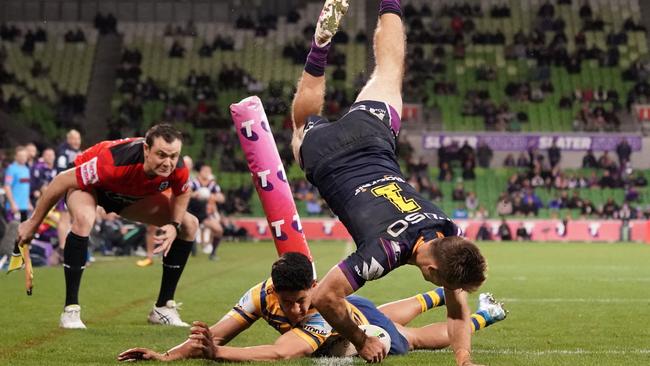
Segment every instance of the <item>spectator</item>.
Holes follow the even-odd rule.
[[[503,218],[501,223],[498,228],[498,235],[501,239],[503,241],[512,241],[512,233],[510,228],[508,224],[505,219],[506,218]]]
[[[596,210],[594,206],[591,202],[590,200],[586,199],[583,203],[581,210],[581,215],[584,217],[588,217],[592,215],[596,212]]]
[[[617,185],[615,180],[614,179],[611,175],[609,170],[604,170],[603,175],[598,182],[598,186],[601,188],[616,188]]]
[[[443,198],[443,194],[439,187],[434,183],[432,183],[429,188],[429,199],[432,201],[436,202],[440,202]]]
[[[477,210],[477,209],[479,205],[479,200],[474,192],[469,192],[466,197],[465,200],[465,206],[468,210],[471,214],[472,213]]]
[[[615,203],[613,197],[609,197],[603,206],[602,210],[602,214],[603,218],[610,219],[617,218],[618,214],[619,209],[620,210],[619,206]]]
[[[602,169],[608,169],[613,165],[611,164],[615,164],[609,156],[609,154],[607,150],[606,149],[598,160],[598,166]]]
[[[485,207],[481,205],[475,213],[474,216],[475,219],[482,220],[489,218],[489,212]]]
[[[450,167],[448,162],[444,160],[441,164],[438,179],[440,181],[444,181],[449,182],[453,180],[453,171]]]
[[[478,163],[481,168],[489,168],[493,155],[493,151],[484,141],[478,142],[477,151],[477,157]]]
[[[520,223],[516,231],[516,236],[518,241],[529,241],[531,240],[531,236],[525,226],[523,222],[520,222]]]
[[[549,161],[551,168],[553,168],[560,162],[561,158],[561,152],[559,148],[557,146],[555,141],[553,141],[552,146],[548,149],[548,153]]]
[[[497,215],[502,216],[508,216],[512,214],[513,214],[513,204],[509,196],[505,193],[503,193],[497,203],[496,210]]]
[[[28,153],[24,146],[20,146],[15,149],[15,159],[13,163],[9,165],[5,171],[4,178],[4,188],[6,200],[5,209],[7,222],[15,220],[21,222],[26,220],[29,212],[33,209],[30,200],[30,171],[26,164],[28,157]]]
[[[630,207],[628,202],[624,202],[618,212],[618,218],[622,220],[630,220],[633,216],[632,212],[634,210]]]
[[[508,154],[504,160],[503,162],[503,166],[512,168],[516,167],[516,162],[514,157],[513,154]]]
[[[582,167],[585,168],[598,168],[599,166],[597,159],[590,148],[585,155],[582,160]]]
[[[30,178],[30,198],[31,196],[32,206],[36,201],[41,196],[42,192],[57,174],[57,169],[54,164],[56,156],[54,150],[51,148],[47,148],[43,151],[41,159],[31,167]]]
[[[517,160],[516,166],[519,167],[523,168],[528,167],[530,166],[531,162],[528,158],[524,152],[521,152]]]
[[[579,194],[579,190],[574,190],[571,197],[568,201],[567,206],[570,209],[580,209],[583,207],[584,203],[582,199]]]
[[[456,209],[452,212],[452,218],[457,219],[467,219],[469,216],[467,209],[461,204],[459,204]]]
[[[532,188],[528,188],[525,192],[522,197],[522,203],[523,213],[526,215],[533,215],[537,216],[539,209],[543,207],[543,203],[539,197]]]
[[[475,180],[476,176],[474,171],[475,165],[473,156],[470,156],[472,157],[464,161],[463,165],[462,178],[465,180]]]
[[[465,192],[463,183],[458,183],[452,192],[452,200],[455,201],[465,201],[466,197],[466,192]]]
[[[623,138],[616,148],[616,152],[618,156],[619,161],[619,165],[622,166],[626,163],[630,161],[631,151],[632,153],[631,147],[627,140],[628,139]]]
[[[487,241],[492,240],[492,234],[487,222],[483,221],[480,226],[477,233],[477,237],[476,240],[479,241]]]
[[[169,57],[172,58],[182,58],[184,57],[185,49],[181,46],[179,42],[175,40],[173,43],[169,52]]]

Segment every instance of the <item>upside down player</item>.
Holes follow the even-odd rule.
[[[162,278],[158,299],[148,318],[151,323],[178,326],[189,326],[181,320],[173,299],[176,287],[188,258],[198,227],[197,219],[186,212],[190,195],[188,179],[189,173],[179,158],[182,145],[182,134],[169,124],[159,124],[148,130],[144,138],[132,138],[101,142],[91,147],[75,158],[74,167],[57,175],[40,198],[31,217],[19,226],[18,239],[22,242],[28,242],[47,213],[58,200],[64,196],[72,219],[71,231],[67,235],[64,251],[64,269],[66,285],[66,297],[64,310],[60,318],[60,327],[84,329],[86,325],[81,321],[78,294],[88,250],[88,237],[94,224],[96,207],[101,205],[107,213],[114,212],[127,219],[157,226],[161,229],[155,240],[162,245],[155,251],[164,253]],[[161,193],[171,187],[172,198]]]
[[[122,361],[139,360],[170,361],[191,358],[203,358],[228,361],[263,361],[291,359],[312,355],[323,356],[341,356],[346,348],[340,342],[342,338],[334,335],[333,329],[311,305],[312,295],[319,286],[313,278],[311,261],[303,254],[294,252],[284,254],[273,264],[270,278],[258,284],[245,293],[235,307],[218,322],[210,327],[201,322],[194,322],[189,339],[163,354],[144,348],[133,348],[121,353],[117,359]],[[438,289],[377,307],[367,299],[354,295],[346,298],[346,309],[352,314],[355,324],[371,324],[379,326],[386,330],[391,338],[390,354],[400,355],[414,349],[438,349],[450,346],[445,323],[436,323],[417,328],[406,326],[409,322],[422,313],[444,304],[445,300],[442,288]],[[229,347],[224,345],[248,328],[260,317],[281,334],[272,345],[260,345],[249,347]],[[506,314],[501,304],[495,302],[490,294],[481,294],[479,298],[479,309],[472,316],[472,331],[477,331],[505,318]]]
[[[405,39],[400,0],[380,0],[378,22],[374,37],[375,70],[348,112],[337,121],[331,122],[319,116],[324,102],[325,81],[324,72],[328,50],[341,18],[348,8],[347,0],[326,0],[317,24],[309,55],[293,101],[294,133],[292,143],[295,157],[305,172],[307,179],[318,188],[322,196],[353,237],[358,250],[329,271],[314,295],[314,304],[326,320],[355,346],[361,357],[370,362],[379,362],[385,357],[379,338],[366,336],[356,325],[346,310],[345,298],[370,280],[378,279],[397,267],[407,264],[415,265],[420,269],[425,280],[444,287],[447,311],[447,329],[457,364],[465,366],[474,365],[471,360],[470,312],[467,302],[467,293],[478,289],[485,279],[486,263],[477,246],[459,236],[460,231],[442,210],[418,194],[404,179],[395,155],[396,139],[400,130],[401,92],[404,69]]]

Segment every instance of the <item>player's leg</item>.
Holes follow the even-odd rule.
[[[64,312],[61,314],[60,323],[60,327],[71,329],[79,328],[83,329],[85,326],[80,318],[80,310],[78,298],[80,284],[88,255],[88,250],[89,236],[95,221],[96,213],[96,201],[93,195],[87,192],[79,190],[70,190],[67,195],[67,204],[71,219],[70,230],[65,237],[64,258],[63,262],[66,287],[66,295]]]
[[[183,322],[178,315],[175,302],[173,301],[176,288],[189,257],[198,227],[198,220],[192,215],[186,212],[181,221],[181,229],[179,235],[174,241],[167,255],[163,257],[163,271],[159,295],[154,308],[149,317],[149,322],[179,326],[189,326]],[[157,226],[159,227],[169,223],[172,219],[170,198],[162,193],[157,195],[149,196],[125,208],[120,214],[127,219]]]
[[[71,218],[67,208],[63,207],[63,208],[60,212],[60,216],[57,225],[57,233],[61,250],[64,250],[66,238],[70,230],[71,222],[70,224]]]
[[[297,84],[297,90],[292,103],[293,134],[292,145],[295,159],[299,162],[299,151],[303,138],[303,130],[308,116],[320,114],[324,103],[326,82],[324,73],[332,38],[338,29],[341,19],[348,9],[348,0],[326,0],[318,20],[315,33],[302,75]]]
[[[212,250],[209,257],[212,261],[216,259],[216,252],[221,240],[223,236],[224,231],[222,226],[220,220],[219,214],[213,214],[203,221],[203,224],[210,229],[212,236]]]
[[[409,342],[410,349],[438,349],[448,347],[450,344],[446,323],[434,323],[423,327],[416,328],[408,327],[398,324],[395,325],[402,334],[406,337]],[[503,307],[503,303],[498,303],[489,293],[479,294],[479,305],[477,311],[471,315],[471,326],[472,334],[506,318],[507,313]]]
[[[408,298],[392,302],[379,306],[378,309],[392,321],[397,324],[405,326],[416,317],[421,314],[436,307],[445,305],[444,288],[437,288],[437,289]]]
[[[380,0],[379,18],[374,36],[374,46],[375,68],[369,80],[357,97],[356,102],[368,100],[386,102],[401,116],[402,106],[402,99],[401,94],[404,69],[406,39],[404,27],[401,18],[401,7],[400,0]]]
[[[145,238],[145,242],[146,258],[136,261],[136,265],[140,267],[145,267],[149,266],[153,264],[154,237],[157,229],[156,225],[147,225]]]

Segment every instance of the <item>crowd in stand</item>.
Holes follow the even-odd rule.
[[[533,21],[531,33],[527,34],[520,30],[515,33],[512,42],[508,43],[500,28],[485,32],[477,30],[475,19],[484,17],[501,18],[512,16],[508,5],[493,5],[489,10],[489,14],[484,14],[479,4],[461,3],[443,5],[436,15],[426,3],[418,9],[411,4],[405,5],[404,14],[407,23],[410,50],[408,59],[409,71],[405,80],[405,96],[412,102],[428,102],[428,95],[420,80],[434,79],[433,93],[437,95],[458,95],[459,89],[454,80],[445,80],[444,75],[448,66],[445,62],[446,52],[444,46],[450,46],[453,58],[461,60],[466,58],[465,52],[467,45],[503,45],[503,55],[506,60],[526,60],[535,61],[525,79],[507,84],[504,91],[509,101],[530,102],[543,102],[546,96],[555,92],[555,87],[551,81],[552,67],[564,67],[569,74],[579,74],[585,61],[593,60],[601,67],[615,67],[620,65],[619,46],[628,43],[628,32],[647,32],[644,27],[634,22],[632,18],[626,19],[621,29],[610,29],[606,35],[606,50],[594,45],[588,46],[586,32],[605,30],[605,22],[595,14],[588,2],[581,3],[579,15],[582,25],[574,36],[575,52],[568,52],[567,24],[556,9],[557,5],[568,4],[570,1],[558,1],[556,6],[548,0],[541,4]],[[560,102],[560,108],[572,109],[574,103],[580,104],[580,110],[574,122],[574,130],[605,131],[617,130],[620,124],[615,114],[621,110],[618,93],[613,90],[576,89],[575,95],[564,96]],[[496,102],[487,90],[478,88],[466,91],[460,113],[465,116],[484,117],[486,130],[519,131],[528,118],[525,112],[512,113],[507,101]],[[642,62],[635,62],[624,74],[624,78],[637,83],[628,96],[628,106],[639,99],[646,101],[650,94],[650,87],[647,83],[648,65]],[[477,66],[475,77],[477,81],[496,81],[496,70],[491,65]],[[425,55],[423,45],[433,45],[432,55]]]

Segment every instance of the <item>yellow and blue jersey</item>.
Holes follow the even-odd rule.
[[[271,277],[248,290],[227,315],[244,324],[250,325],[260,318],[264,319],[268,324],[282,334],[289,332],[293,332],[308,343],[314,351],[319,348],[328,337],[334,333],[332,328],[315,308],[310,308],[304,320],[297,324],[292,324],[286,316],[280,306],[280,301],[275,291]],[[365,315],[355,306],[347,302],[348,311],[357,325],[370,324]]]

